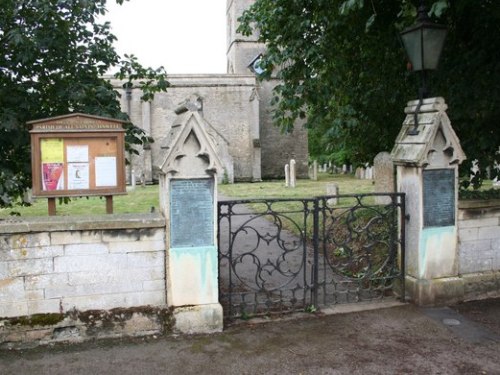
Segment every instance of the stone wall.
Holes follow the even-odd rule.
[[[459,274],[464,278],[465,294],[465,300],[476,299],[489,296],[500,296],[500,201],[460,201],[458,213],[459,259]]]
[[[263,82],[258,86],[254,75],[173,75],[168,78],[171,85],[166,93],[159,93],[151,103],[142,103],[140,90],[134,88],[129,96],[122,89],[119,81],[112,81],[114,86],[121,94],[121,103],[123,111],[128,112],[133,123],[155,139],[147,150],[139,149],[140,155],[130,155],[136,181],[152,182],[159,179],[154,171],[161,163],[169,145],[167,141],[168,135],[177,117],[175,111],[181,103],[194,96],[198,97],[202,100],[201,116],[210,125],[208,131],[213,133],[213,142],[219,147],[227,150],[232,160],[222,161],[232,163],[233,168],[225,168],[234,171],[234,181],[257,181],[261,179],[282,178],[284,174],[284,166],[293,158],[297,163],[297,177],[307,179],[308,165],[308,151],[307,130],[298,121],[292,134],[284,134],[273,124],[270,109],[272,89],[278,81]],[[127,180],[130,183],[131,171],[128,167]]]
[[[254,166],[257,162],[260,171],[260,150],[255,150],[256,146],[253,140],[259,136],[259,128],[258,109],[252,108],[258,105],[258,100],[254,100],[255,94],[255,76],[203,75],[173,75],[168,78],[171,86],[166,93],[157,93],[152,103],[144,103],[140,100],[141,94],[140,90],[133,89],[129,100],[121,88],[119,81],[113,81],[114,86],[121,92],[121,102],[123,110],[129,112],[132,122],[156,140],[150,146],[150,150],[141,151],[141,156],[132,156],[134,172],[138,181],[143,174],[147,182],[158,179],[153,173],[153,167],[160,165],[163,160],[163,156],[169,146],[166,141],[172,125],[177,117],[175,111],[181,104],[194,95],[200,97],[202,101],[201,115],[213,129],[222,141],[227,143],[227,148],[234,163],[234,177],[236,181],[252,181],[255,176],[255,170]],[[256,177],[260,179],[260,174]]]
[[[112,220],[107,216],[81,217],[59,217],[4,220],[0,222],[0,319],[44,314],[55,314],[66,319],[71,316],[71,327],[75,327],[75,320],[79,320],[85,311],[98,310],[105,311],[133,309],[137,317],[143,307],[148,311],[156,309],[153,315],[158,315],[158,311],[166,309],[165,276],[165,221],[160,215],[114,215]],[[146,332],[156,326],[147,319]],[[119,315],[125,320],[126,316],[132,318],[133,312]],[[107,314],[95,314],[95,321],[101,317]]]
[[[271,109],[270,104],[272,97],[272,89],[280,81],[276,80],[262,82],[259,89],[260,101],[260,135],[262,166],[262,177],[265,179],[284,178],[284,168],[293,158],[296,162],[296,176],[299,178],[308,178],[308,144],[307,131],[304,126],[304,121],[297,120],[292,133],[288,134],[284,134],[281,129],[273,124]]]

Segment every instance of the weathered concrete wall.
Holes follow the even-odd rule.
[[[467,300],[490,296],[500,296],[500,201],[460,201],[458,214],[459,260],[459,274],[464,278],[465,298]]]
[[[57,217],[22,220],[8,220],[0,222],[0,317],[14,317],[48,313],[64,313],[71,310],[83,311],[97,309],[127,308],[141,306],[165,306],[165,221],[160,215],[116,215],[111,222],[108,217]]]

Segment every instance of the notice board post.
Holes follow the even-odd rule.
[[[48,198],[48,215],[56,215],[56,198],[91,196],[106,196],[106,210],[108,214],[113,213],[113,195],[126,194],[125,177],[124,136],[123,121],[114,119],[77,113],[63,116],[31,121],[27,123],[30,127],[32,158],[32,189],[34,197]]]

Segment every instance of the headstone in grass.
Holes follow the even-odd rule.
[[[317,181],[318,177],[318,164],[316,160],[313,161],[312,169],[311,178],[313,181]]]
[[[289,186],[293,188],[297,187],[296,186],[296,161],[293,159],[291,159],[290,162],[290,184]]]
[[[357,167],[355,171],[355,178],[358,179],[360,178],[360,171],[361,167]]]
[[[365,179],[372,180],[373,178],[373,167],[367,167],[365,173]]]
[[[135,170],[133,169],[132,168],[131,173],[130,190],[135,190],[136,182],[135,174]]]
[[[379,152],[374,159],[375,191],[377,193],[394,193],[394,169],[392,160],[391,155],[387,152]],[[375,198],[376,204],[388,204],[391,202],[391,198],[387,196],[376,196]]]
[[[327,196],[336,196],[327,200],[327,205],[330,206],[337,205],[338,203],[339,187],[336,183],[328,183],[326,186],[326,192]]]
[[[290,185],[290,169],[289,164],[286,164],[284,170],[285,168],[285,187],[289,187]]]

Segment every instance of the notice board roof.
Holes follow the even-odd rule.
[[[122,124],[127,121],[117,119],[80,113],[73,113],[66,115],[29,121],[27,123],[31,128],[30,132],[41,132],[45,133],[50,132],[62,132],[103,131],[107,132],[112,131],[124,131]]]

